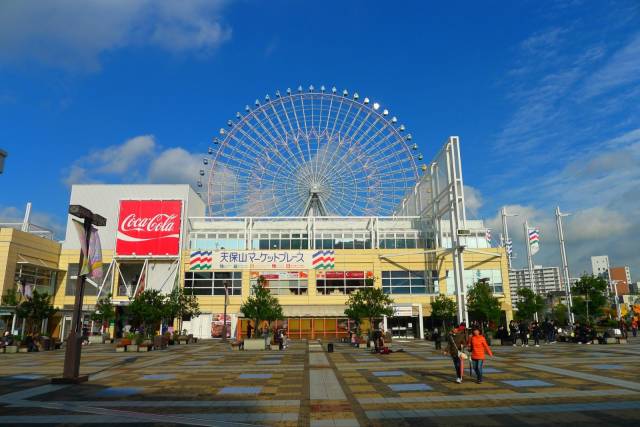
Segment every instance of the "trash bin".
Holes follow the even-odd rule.
[[[330,353],[332,353],[334,351],[334,347],[333,343],[328,343],[327,347],[327,351]]]

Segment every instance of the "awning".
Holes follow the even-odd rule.
[[[347,305],[282,305],[284,317],[346,317],[344,311]]]
[[[18,254],[18,259],[17,264],[27,264],[32,265],[38,267],[44,267],[51,270],[55,270],[59,271],[61,270],[56,263],[38,258],[28,256],[22,254]]]

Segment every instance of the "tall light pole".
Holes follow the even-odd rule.
[[[529,228],[528,221],[526,218],[523,225],[524,227],[524,240],[527,251],[528,265],[530,281],[530,286],[533,293],[537,296],[537,291],[536,287],[534,283],[534,276],[533,263],[531,251],[531,247],[529,239]],[[538,321],[538,315],[537,310],[534,316],[535,321]]]
[[[575,321],[572,309],[573,304],[570,286],[570,280],[569,269],[566,254],[563,229],[562,218],[571,215],[568,213],[561,213],[559,206],[557,206],[555,211],[557,228],[560,247],[563,275],[563,279],[565,283],[565,293],[567,300],[568,319],[572,325]]]
[[[74,311],[72,319],[71,330],[68,336],[65,354],[65,358],[63,374],[63,378],[53,378],[51,383],[62,384],[71,384],[83,382],[88,380],[88,376],[79,376],[82,341],[82,312],[84,289],[86,274],[79,274],[81,273],[85,255],[81,248],[80,252],[78,276],[76,282]],[[89,248],[92,226],[105,226],[107,222],[105,218],[80,205],[69,205],[69,214],[78,218],[83,219],[83,225],[85,236],[85,246],[88,258],[89,254]]]
[[[506,249],[511,243],[509,237],[507,219],[507,217],[515,217],[519,215],[515,214],[508,214],[504,205],[501,209],[502,224],[504,243]],[[511,262],[512,254],[507,249],[507,253],[508,269],[510,270],[512,267]]]
[[[222,331],[222,341],[225,342],[227,341],[227,317],[228,295],[228,281],[223,281],[225,297],[224,302],[223,326]]]
[[[617,320],[620,320],[622,316],[621,313],[621,309],[617,287],[617,284],[621,281],[617,280],[609,280],[610,285],[613,287],[617,316]]]

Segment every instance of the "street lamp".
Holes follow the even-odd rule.
[[[229,284],[227,280],[223,282],[225,295],[224,304],[223,324],[222,333],[222,341],[225,342],[227,341],[227,322],[226,320],[227,316],[228,294],[228,288]]]
[[[87,375],[81,376],[79,374],[82,342],[82,312],[84,289],[86,274],[80,274],[84,260],[85,253],[81,249],[79,261],[79,272],[76,280],[75,299],[71,328],[67,341],[63,374],[63,378],[56,378],[52,379],[52,383],[59,384],[75,384],[89,380]],[[78,218],[83,219],[83,226],[85,234],[85,247],[88,255],[91,232],[92,226],[105,226],[107,222],[105,218],[80,205],[69,205],[69,214]]]
[[[5,158],[9,155],[8,154],[5,150],[0,149],[0,174],[2,174],[3,173],[4,165]]]

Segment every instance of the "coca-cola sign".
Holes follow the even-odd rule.
[[[178,200],[121,200],[116,245],[116,254],[121,255],[130,255],[177,256],[179,253],[182,201]]]

